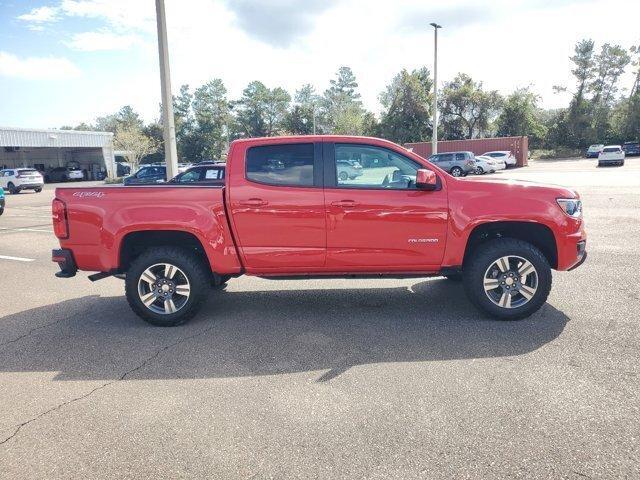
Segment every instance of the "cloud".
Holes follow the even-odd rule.
[[[155,27],[155,6],[153,1],[145,0],[62,0],[60,7],[61,12],[66,16],[71,17],[81,17],[95,19],[101,19],[105,21],[113,28],[127,30],[140,30],[148,32],[153,32]]]
[[[303,36],[313,29],[314,18],[335,4],[335,0],[273,0],[269,2],[262,0],[229,0],[227,4],[228,8],[235,13],[237,22],[241,29],[247,34],[268,44],[278,47],[287,47],[298,38]]]
[[[85,32],[72,35],[71,40],[64,43],[71,49],[88,52],[95,51],[126,50],[142,41],[140,37],[134,34],[119,34],[106,31],[97,31],[93,32]]]
[[[31,22],[37,24],[48,23],[57,21],[59,19],[58,12],[58,8],[54,7],[43,6],[36,8],[32,9],[29,13],[21,15],[17,17],[20,20],[27,22]]]
[[[428,25],[432,22],[435,22],[449,28],[460,28],[490,20],[495,15],[489,5],[479,6],[470,4],[468,5],[458,5],[440,8],[418,8],[407,11],[401,17],[399,21],[399,27],[411,31],[424,32],[432,28]]]
[[[29,80],[44,80],[65,79],[77,77],[82,73],[72,62],[65,58],[55,57],[33,57],[21,58],[7,52],[0,51],[0,76],[10,77]]]

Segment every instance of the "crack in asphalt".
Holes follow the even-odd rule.
[[[105,383],[96,387],[84,394],[61,403],[16,426],[13,433],[6,438],[0,441],[0,445],[4,445],[15,437],[20,432],[22,428],[68,405],[85,399],[92,395],[96,392],[116,383],[124,380],[129,376],[145,367],[162,353],[185,342],[202,335],[210,331],[214,328],[214,324],[191,335],[182,338],[155,351],[155,353],[147,358],[135,367],[125,372],[116,379]]]
[[[89,307],[80,312],[77,312],[64,317],[58,319],[46,324],[34,327],[25,333],[11,340],[1,343],[0,342],[0,347],[15,343],[23,339],[28,337],[37,331],[73,318],[79,315],[85,314],[92,309]]]

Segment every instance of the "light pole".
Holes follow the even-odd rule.
[[[432,154],[437,154],[437,147],[438,135],[437,131],[438,127],[437,98],[438,89],[437,78],[437,49],[438,29],[443,27],[434,22],[429,24],[434,28],[434,82],[433,86],[434,90],[433,99],[433,121],[432,144]]]
[[[162,103],[162,109],[164,132],[165,159],[167,171],[167,181],[178,174],[177,153],[172,95],[171,88],[169,59],[164,0],[156,0],[157,26],[158,34],[159,60],[161,81]]]

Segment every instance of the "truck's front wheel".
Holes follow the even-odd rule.
[[[545,302],[550,291],[552,279],[550,266],[546,258],[538,248],[521,240],[505,238],[490,241],[479,246],[464,266],[464,287],[469,298],[478,308],[494,317],[505,320],[515,320],[527,317],[537,311]]]
[[[161,247],[144,252],[132,262],[126,276],[125,288],[127,300],[135,313],[149,323],[159,326],[174,326],[184,323],[197,313],[205,297],[208,287],[208,275],[199,258],[185,249],[170,247]]]

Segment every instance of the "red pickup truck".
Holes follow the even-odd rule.
[[[551,269],[571,270],[586,260],[586,238],[579,195],[571,189],[510,180],[455,178],[407,149],[382,139],[340,136],[304,136],[237,140],[229,148],[224,185],[159,185],[123,187],[57,188],[52,207],[54,229],[62,248],[53,251],[53,261],[60,265],[59,277],[73,277],[78,269],[97,272],[89,277],[91,281],[111,275],[124,276],[126,297],[134,312],[154,325],[171,326],[183,323],[197,312],[208,290],[242,274],[263,277],[409,277],[442,276],[462,281],[469,299],[481,310],[499,319],[519,319],[530,315],[544,304],[551,288]]]

